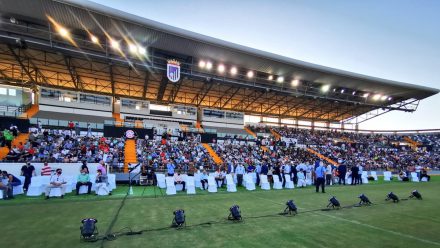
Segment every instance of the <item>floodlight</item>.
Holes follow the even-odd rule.
[[[181,228],[182,227],[185,225],[185,211],[182,209],[178,209],[180,210],[176,210],[173,212],[174,216],[172,224],[173,227]]]
[[[58,30],[58,31],[61,36],[66,38],[70,36],[70,35],[69,31],[65,28],[60,26]]]
[[[277,78],[277,82],[280,83],[284,82],[284,77],[281,76]]]
[[[391,192],[387,194],[387,198],[385,199],[386,201],[391,200],[395,203],[398,203],[400,201],[397,195],[396,195],[392,192]]]
[[[291,214],[289,215],[293,214],[296,215],[297,213],[297,207],[293,201],[294,200],[290,200],[286,202],[286,207],[284,211],[284,214]]]
[[[199,65],[200,68],[204,68],[206,66],[206,62],[202,60],[200,60],[198,65]]]
[[[134,54],[137,53],[137,49],[138,50],[136,45],[132,43],[129,43],[128,46],[130,52]]]
[[[207,62],[206,65],[206,69],[210,70],[212,67],[212,63],[211,62]]]
[[[241,213],[240,209],[238,205],[234,205],[229,209],[230,211],[230,213],[228,217],[229,220],[237,221],[241,221],[242,219]]]
[[[96,235],[98,234],[98,230],[96,224],[98,221],[97,219],[91,218],[86,218],[81,221],[82,225],[80,228],[81,236],[84,241],[92,241],[96,240]]]
[[[323,85],[321,88],[322,92],[324,92],[324,93],[329,91],[330,89],[330,85]]]
[[[419,200],[422,200],[422,196],[417,190],[413,190],[415,191],[412,191],[410,196],[408,197],[411,198],[415,198]]]
[[[341,207],[339,202],[334,195],[333,197],[329,199],[329,204],[327,205],[327,209],[328,208],[332,207],[333,209],[335,208],[339,208]]]
[[[268,78],[268,80],[273,80],[273,76],[271,75],[269,75]]]
[[[231,74],[234,75],[237,73],[237,68],[236,67],[232,67],[230,71]]]
[[[146,53],[146,48],[142,46],[138,45],[137,48],[139,54],[141,55],[145,55]]]
[[[380,94],[376,94],[373,96],[373,100],[377,101],[378,100],[383,96]]]
[[[364,194],[362,194],[357,197],[361,200],[360,201],[358,204],[359,206],[362,205],[370,205],[372,204],[368,197]]]
[[[115,49],[119,49],[120,47],[120,45],[118,41],[111,39],[110,38],[110,43],[111,47]]]
[[[248,78],[252,78],[254,76],[254,72],[252,71],[248,71],[247,76]]]
[[[223,73],[225,70],[225,66],[223,64],[219,64],[221,65],[218,65],[218,72]]]
[[[291,81],[292,86],[294,86],[294,87],[299,85],[299,80],[296,79]]]
[[[96,36],[92,35],[91,34],[90,38],[93,43],[98,44],[99,42],[99,40]]]

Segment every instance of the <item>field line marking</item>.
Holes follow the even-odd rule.
[[[440,246],[440,243],[433,241],[428,240],[421,238],[416,237],[408,234],[405,234],[387,229],[382,228],[368,224],[359,222],[360,221],[351,220],[340,217],[329,215],[323,213],[315,212],[315,214],[317,214],[331,218],[335,219],[340,220],[354,224],[360,225],[366,227],[377,230],[385,232],[399,236],[411,239],[430,244],[438,246]]]
[[[324,214],[319,212],[314,212],[314,214],[316,214],[344,221],[354,224],[361,225],[369,228],[374,229],[381,231],[390,233],[399,236],[404,237],[422,242],[438,246],[440,246],[440,243],[416,237],[408,234],[404,234],[399,232],[386,229],[363,223],[362,223],[358,221],[346,219],[344,218],[331,215]],[[255,198],[263,199],[264,200],[280,205],[284,205],[283,203],[277,202],[274,201],[266,198],[255,196]]]

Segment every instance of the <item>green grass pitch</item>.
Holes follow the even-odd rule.
[[[177,247],[425,247],[440,247],[440,177],[434,177],[430,183],[376,182],[360,186],[333,186],[327,188],[327,194],[315,193],[312,186],[304,189],[259,191],[250,192],[242,189],[235,193],[227,193],[224,189],[215,194],[197,190],[197,195],[189,196],[181,192],[174,196],[162,196],[160,191],[156,190],[156,198],[153,188],[135,187],[133,196],[127,198],[116,219],[116,215],[127,190],[127,186],[119,186],[112,196],[106,197],[68,195],[63,199],[55,199],[45,200],[41,197],[33,198],[20,196],[10,201],[0,201],[0,243],[2,247]],[[110,232],[127,231],[129,227],[134,231],[144,230],[143,234],[130,236],[119,236],[116,240],[90,243],[80,242],[79,235],[80,220],[87,217],[98,218],[99,235],[104,235],[114,220],[114,224]],[[356,204],[360,193],[366,194],[375,205],[367,207],[357,207],[328,211],[309,211],[324,208],[332,195],[338,197],[343,207]],[[406,200],[396,204],[384,201],[386,194],[391,190],[401,198],[407,198],[413,189],[418,189],[423,196],[423,200]],[[179,230],[169,229],[173,216],[172,212],[180,207],[186,211],[187,227]],[[229,213],[229,207],[235,204],[240,206],[245,221],[238,223],[232,223],[226,220]],[[298,216],[288,217],[278,215],[285,207],[285,202],[292,198],[299,208]]]

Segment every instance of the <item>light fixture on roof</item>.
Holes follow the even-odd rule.
[[[392,99],[392,97],[388,97],[388,101],[391,101]]]
[[[324,93],[329,91],[330,89],[330,85],[324,85],[321,87],[321,91],[324,92]]]
[[[385,95],[383,96],[381,96],[381,100],[384,101],[389,97]]]
[[[211,62],[208,61],[206,64],[206,69],[208,70],[212,69],[212,65],[213,66]]]
[[[284,82],[284,77],[280,76],[277,78],[277,82],[280,83]]]
[[[65,28],[60,26],[58,30],[58,32],[61,36],[66,38],[70,36],[70,35],[69,31]]]
[[[268,78],[268,80],[273,80],[273,75],[269,75]]]
[[[252,78],[254,76],[254,72],[252,71],[248,71],[247,76],[248,78]]]
[[[142,55],[146,55],[146,48],[142,46],[138,45],[137,48],[139,54]]]
[[[137,53],[137,49],[138,50],[136,45],[132,43],[129,43],[128,46],[130,53],[135,54]]]
[[[291,81],[292,86],[296,87],[297,86],[299,85],[299,80],[295,79]]]
[[[342,95],[345,91],[345,89],[341,89],[340,93],[341,92]]]
[[[94,35],[90,35],[90,38],[93,43],[98,44],[99,43],[99,39],[95,36]]]
[[[230,71],[231,74],[234,75],[237,73],[237,68],[236,67],[232,67]]]
[[[202,60],[200,60],[198,64],[198,65],[200,68],[204,68],[206,66],[206,62]]]
[[[118,41],[111,39],[110,38],[110,43],[111,47],[115,49],[119,49],[120,47],[120,45]]]
[[[382,95],[380,94],[376,94],[373,96],[373,100],[377,101],[377,100],[381,99]]]
[[[336,92],[336,88],[335,89],[334,87],[333,92]]]
[[[369,93],[364,93],[363,96],[365,98],[367,98],[369,95]]]
[[[356,93],[356,91],[354,91],[353,90],[352,95],[355,95]]]
[[[218,65],[218,69],[217,67],[218,72],[223,73],[225,70],[225,66],[222,64]]]

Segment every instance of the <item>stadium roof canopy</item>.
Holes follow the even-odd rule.
[[[0,77],[4,83],[33,87],[39,85],[141,99],[168,104],[188,104],[196,106],[237,111],[249,114],[330,122],[352,121],[361,122],[393,110],[412,112],[416,110],[420,100],[438,93],[437,89],[372,77],[313,64],[235,44],[156,22],[91,2],[78,0],[68,1],[41,0],[37,1],[15,0],[0,0]],[[181,61],[181,79],[176,83],[168,82],[165,71],[168,58]],[[129,43],[146,48],[146,54],[130,54]],[[210,70],[199,66],[200,61],[213,64]],[[114,50],[111,46],[111,40],[119,42],[120,48]],[[92,35],[99,39],[99,45],[89,40]],[[224,65],[225,72],[218,72],[218,65]],[[232,67],[238,69],[236,74],[229,73]],[[254,74],[248,78],[249,70]]]

